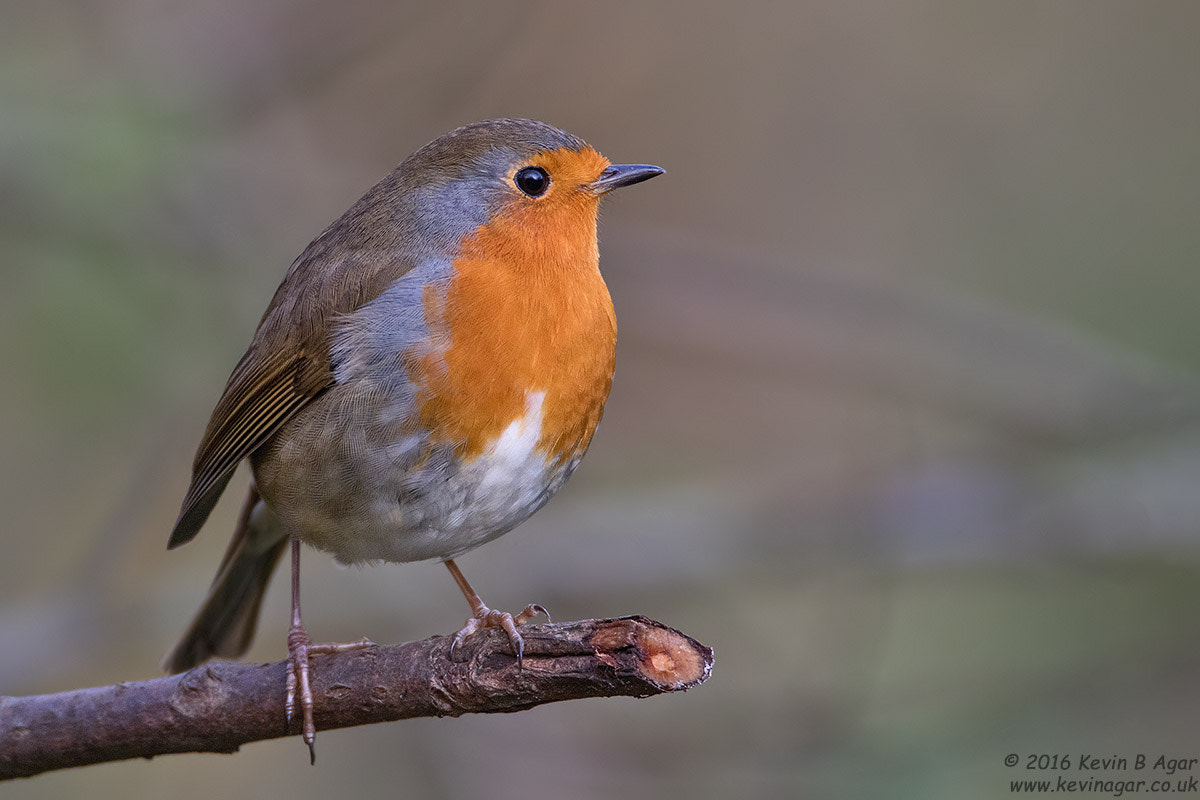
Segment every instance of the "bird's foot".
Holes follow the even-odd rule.
[[[549,612],[540,604],[528,604],[525,609],[515,616],[508,612],[493,610],[481,605],[476,609],[472,618],[468,619],[464,627],[455,634],[450,647],[450,656],[453,660],[455,650],[464,638],[481,628],[492,627],[502,628],[507,634],[517,660],[519,669],[523,664],[523,640],[517,628],[540,614],[545,616],[548,621],[552,621]]]
[[[285,710],[287,722],[290,726],[298,705],[303,716],[302,735],[310,753],[310,763],[315,764],[315,726],[313,713],[314,697],[311,689],[309,655],[339,653],[372,647],[376,644],[365,638],[357,642],[347,643],[313,643],[303,627],[294,625],[290,628],[287,640],[289,653],[286,686]]]

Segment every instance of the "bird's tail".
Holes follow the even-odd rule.
[[[244,653],[252,641],[262,600],[275,568],[289,541],[274,513],[260,500],[256,489],[252,486],[237,527],[204,603],[181,639],[163,660],[162,668],[170,673],[185,671],[215,656],[234,658]]]

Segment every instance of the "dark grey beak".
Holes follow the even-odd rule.
[[[665,172],[663,168],[657,166],[640,164],[618,164],[611,165],[601,173],[599,178],[587,186],[597,194],[604,194],[614,189],[638,183],[652,178]]]

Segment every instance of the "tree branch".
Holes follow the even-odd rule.
[[[681,633],[643,616],[521,627],[525,645],[523,668],[518,668],[504,633],[493,629],[469,637],[449,659],[449,637],[439,636],[421,641],[311,658],[316,727],[321,730],[418,717],[521,711],[551,701],[619,695],[641,697],[689,688],[706,680],[713,665],[712,651]],[[286,662],[257,665],[217,661],[171,677],[37,696],[0,698],[0,779],[25,777],[51,770],[124,759],[187,752],[235,752],[242,744],[299,733],[300,720],[285,725],[284,696]]]

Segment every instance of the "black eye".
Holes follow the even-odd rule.
[[[550,177],[544,169],[532,166],[523,168],[516,173],[514,182],[521,191],[532,197],[538,197],[545,193],[550,184]]]

